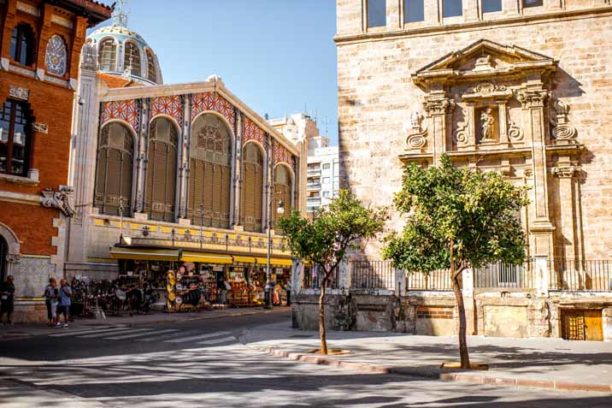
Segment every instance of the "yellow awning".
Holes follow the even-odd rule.
[[[245,256],[233,256],[234,262],[239,263],[253,264],[257,262],[257,258],[253,257]]]
[[[181,258],[182,261],[187,262],[193,262],[211,264],[233,264],[232,257],[228,255],[218,254],[212,254],[204,253],[189,251],[183,251]]]
[[[275,266],[279,266],[288,267],[292,266],[292,261],[291,259],[271,258],[270,260],[270,264]],[[261,265],[267,265],[267,258],[263,257],[258,257],[257,259],[257,263]]]
[[[112,259],[140,260],[163,261],[179,261],[179,250],[161,249],[150,249],[132,248],[112,247],[110,253]]]

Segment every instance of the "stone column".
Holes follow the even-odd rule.
[[[508,137],[507,130],[508,124],[507,113],[507,108],[506,101],[502,100],[503,101],[497,101],[498,105],[499,131],[499,141],[504,147],[508,147]]]
[[[182,136],[180,145],[181,157],[179,172],[180,181],[179,200],[179,217],[183,220],[187,218],[188,183],[189,179],[189,149],[191,133],[191,95],[185,97],[183,116],[184,119]]]
[[[235,150],[236,152],[234,164],[235,167],[233,183],[234,204],[233,219],[233,225],[241,225],[241,193],[243,176],[242,171],[242,149],[243,127],[243,118],[241,113],[237,108],[235,111],[235,133],[236,137]]]
[[[473,271],[470,267],[462,272],[462,293],[464,300],[467,328],[467,333],[471,335],[476,334],[477,330],[477,321],[475,317],[474,283],[474,275]]]
[[[396,268],[394,271],[394,276],[396,296],[406,296],[406,278],[405,271]]]
[[[430,122],[429,128],[430,130],[429,134],[432,142],[433,162],[435,164],[439,163],[440,158],[447,150],[447,114],[452,111],[453,102],[445,96],[444,90],[437,90],[431,92],[426,98],[424,104],[426,115]]]
[[[338,289],[350,289],[351,285],[351,270],[350,265],[346,257],[338,266]]]
[[[273,227],[269,223],[269,221],[272,216],[270,209],[270,204],[273,193],[272,173],[273,167],[273,152],[271,136],[267,134],[265,136],[265,141],[266,161],[264,169],[264,205],[262,211],[262,225],[264,232]]]
[[[553,256],[553,235],[554,227],[551,222],[549,210],[546,143],[546,133],[547,127],[545,121],[546,116],[544,111],[549,92],[543,88],[540,82],[534,84],[530,83],[518,92],[517,98],[522,105],[525,122],[525,142],[531,142],[532,154],[532,162],[535,218],[530,226],[530,231],[534,239],[534,255]]]
[[[148,160],[148,133],[150,114],[149,116],[150,99],[143,99],[141,102],[141,125],[138,139],[136,159],[136,187],[135,204],[132,213],[140,213],[144,212],[144,204],[145,184],[146,172]]]
[[[543,297],[548,297],[548,291],[550,278],[549,274],[548,261],[548,257],[544,255],[536,255],[534,265],[534,282],[537,295]]]
[[[559,194],[560,201],[558,206],[559,216],[559,242],[562,246],[563,251],[559,255],[571,259],[580,259],[580,249],[578,244],[579,238],[579,230],[577,224],[578,216],[574,202],[580,198],[576,196],[574,186],[575,177],[580,171],[579,166],[573,165],[570,161],[568,156],[560,159],[552,170],[553,174],[558,178]]]

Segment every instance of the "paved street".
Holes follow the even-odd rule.
[[[77,323],[69,328],[18,340],[0,341],[0,405],[4,407],[217,407],[299,406],[418,407],[609,407],[612,403],[610,396],[596,393],[573,393],[485,386],[393,375],[361,374],[351,371],[276,359],[239,343],[244,331],[271,324],[291,323],[288,312],[247,316],[130,327],[115,324],[111,325],[83,328]],[[295,332],[289,335],[299,339],[303,334]]]

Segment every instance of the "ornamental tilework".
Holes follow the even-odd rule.
[[[136,100],[124,100],[122,101],[117,101],[105,102],[103,105],[101,120],[102,125],[110,120],[117,119],[122,120],[130,124],[133,129],[137,134],[140,130],[140,125],[141,125],[139,105]]]
[[[192,113],[192,119],[197,117],[197,115],[205,111],[214,111],[224,116],[229,123],[233,126],[235,118],[234,106],[216,92],[211,92],[213,93],[193,94]]]
[[[67,48],[63,39],[58,35],[53,35],[49,40],[47,44],[45,60],[48,72],[55,75],[61,76],[65,75],[67,67]]]
[[[244,122],[244,128],[242,142],[243,146],[247,141],[253,140],[258,141],[262,146],[266,146],[265,139],[265,132],[259,127],[250,119],[246,116]]]
[[[289,165],[293,168],[291,165],[293,164],[293,158],[290,152],[282,145],[276,141],[273,141],[273,157],[275,165],[279,163],[283,162]]]
[[[162,114],[167,115],[175,119],[180,126],[184,125],[183,124],[183,111],[182,100],[180,94],[175,96],[161,97],[154,98],[152,101],[151,110],[151,117],[153,118],[158,115]]]

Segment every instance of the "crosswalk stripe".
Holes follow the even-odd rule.
[[[234,341],[237,339],[233,336],[227,336],[229,337],[218,338],[220,339],[215,339],[199,342],[196,344],[201,345],[211,345],[223,343],[230,341]]]
[[[133,338],[145,336],[153,334],[158,335],[156,334],[169,333],[177,331],[176,329],[158,330],[151,330],[153,331],[143,332],[139,333],[122,335],[110,337],[106,337],[106,339],[115,340],[120,340]]]
[[[100,331],[90,335],[78,336],[76,337],[83,338],[92,338],[103,337],[111,335],[119,334],[125,332],[133,333],[147,330],[151,330],[149,329],[138,329],[128,328],[125,328],[121,329],[104,331]]]
[[[231,334],[231,333],[221,331],[223,332],[218,332],[207,334],[195,336],[186,337],[177,339],[169,340],[168,340],[164,342],[171,343],[180,343],[198,340],[226,335]]]
[[[65,330],[69,330],[67,331],[63,331],[59,333],[50,334],[49,337],[59,337],[74,336],[78,334],[90,333],[99,328],[96,327],[90,327],[86,329],[70,330],[69,328]],[[102,327],[102,330],[107,330],[112,326],[104,326],[106,327]]]
[[[60,337],[75,336],[83,334],[106,331],[112,331],[121,329],[116,327],[110,329],[110,326],[104,326],[101,330],[97,330],[97,328],[80,329],[75,331],[68,329],[70,328],[64,329],[68,331],[62,331],[61,333],[57,333],[49,335],[49,337]],[[124,329],[125,327],[120,328]]]

